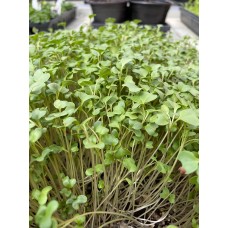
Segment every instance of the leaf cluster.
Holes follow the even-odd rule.
[[[42,0],[41,5],[41,10],[36,10],[31,6],[33,5],[29,4],[29,21],[35,23],[42,23],[49,22],[49,21],[57,16],[57,13],[51,10],[51,7],[54,6],[50,3],[44,2]]]
[[[41,4],[41,10],[35,10],[32,6],[32,4],[29,4],[29,21],[35,23],[43,23],[48,22],[52,19],[58,16],[57,14],[58,13],[51,9],[54,5],[45,1],[42,1]],[[64,13],[64,12],[69,10],[73,8],[74,8],[74,4],[73,4],[69,2],[63,2],[61,6],[61,12]]]

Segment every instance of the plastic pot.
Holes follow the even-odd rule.
[[[141,24],[165,24],[165,20],[169,9],[171,5],[171,2],[167,1],[157,0],[150,0],[146,1],[138,0],[134,0],[130,1],[131,14],[131,18],[132,20],[137,19],[141,20]]]
[[[100,0],[96,1],[90,1],[88,2],[91,6],[93,13],[97,15],[94,18],[94,22],[99,23],[103,23],[108,18],[115,18],[116,22],[115,20],[116,23],[121,23],[129,19],[128,16],[128,6],[127,8],[128,1],[126,0],[115,0],[103,1]]]
[[[198,16],[194,14],[189,11],[188,11],[182,7],[180,8],[181,14],[181,21],[190,29],[196,34],[199,35],[199,18]]]

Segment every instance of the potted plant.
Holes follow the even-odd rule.
[[[31,34],[35,33],[33,31],[34,28],[38,30],[39,31],[49,31],[49,29],[53,29],[54,30],[64,28],[63,22],[66,26],[68,24],[75,18],[76,12],[76,8],[73,3],[63,2],[61,5],[61,7],[59,15],[54,4],[49,3],[45,1],[41,1],[41,2],[38,8],[34,8],[32,4],[29,5],[29,33]]]
[[[130,0],[130,8],[131,15],[130,15],[132,20],[137,19],[141,20],[141,24],[144,24],[157,25],[159,24],[168,26],[165,22],[166,17],[171,4],[172,3],[167,0]]]
[[[87,2],[91,5],[93,13],[95,15],[93,23],[95,26],[100,24],[104,24],[106,19],[109,18],[114,18],[116,23],[121,23],[129,19],[128,16],[128,0],[88,0]]]
[[[183,8],[182,6],[180,9],[181,13],[181,21],[196,34],[199,35],[199,0],[191,0],[191,1],[185,4]]]

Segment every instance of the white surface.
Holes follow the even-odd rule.
[[[76,11],[76,16],[75,20],[70,23],[66,28],[67,29],[79,30],[79,28],[83,25],[89,25],[90,23],[89,15],[93,14],[92,13],[92,10],[90,5],[88,4],[84,4],[84,2],[82,1],[77,1],[73,2],[73,0],[72,3],[74,3],[77,8]]]
[[[55,10],[56,10],[58,15],[62,14],[61,13],[61,10],[62,0],[57,0],[55,6]]]
[[[36,0],[32,0],[32,7],[36,10],[41,10],[41,3]]]
[[[171,7],[167,15],[166,21],[171,27],[171,31],[177,39],[182,37],[185,36],[189,36],[193,38],[198,39],[198,36],[193,32],[186,26],[181,22],[180,17],[180,11],[178,6],[171,6]]]

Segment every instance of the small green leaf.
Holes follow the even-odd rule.
[[[32,192],[32,199],[36,199],[38,201],[41,191],[37,189],[34,189]]]
[[[41,128],[37,128],[31,131],[29,136],[29,140],[31,143],[35,143],[42,135],[43,133],[43,129]]]
[[[89,15],[89,18],[92,19],[96,16],[96,14],[93,14]]]
[[[179,228],[177,226],[173,225],[169,225],[165,228]]]
[[[75,96],[80,98],[82,102],[83,103],[88,100],[93,99],[98,99],[99,97],[95,95],[89,95],[83,92],[81,92],[77,91],[75,94]]]
[[[103,173],[104,171],[104,165],[102,164],[97,164],[95,167],[95,171],[99,174]]]
[[[103,126],[102,127],[102,122],[98,121],[94,124],[95,130],[99,135],[104,135],[108,133],[109,131],[109,129]]]
[[[127,155],[129,155],[130,157],[131,153],[129,150],[128,150],[122,147],[118,148],[118,149],[114,155],[116,159],[120,159],[126,156]]]
[[[132,76],[126,76],[124,82],[123,86],[125,86],[130,90],[128,91],[135,93],[133,92],[138,92],[142,89],[140,88],[137,86],[136,86],[134,81],[133,80]]]
[[[145,77],[147,76],[148,72],[146,69],[142,68],[138,69],[134,69],[133,72],[138,73],[140,76]]]
[[[84,144],[86,149],[92,149],[93,148],[102,149],[106,146],[105,145],[103,142],[95,143],[91,142],[89,139],[85,139],[84,141],[83,139],[83,144]]]
[[[43,205],[46,204],[47,200],[47,196],[50,191],[51,191],[52,187],[50,186],[48,186],[43,189],[42,190],[39,196],[38,201],[39,205]]]
[[[76,200],[78,202],[76,203],[83,204],[87,202],[87,197],[84,195],[79,195]]]
[[[113,114],[117,114],[120,115],[125,113],[125,109],[123,108],[125,108],[125,104],[123,100],[121,100],[121,102],[120,100],[116,106],[114,106],[113,110]]]
[[[133,158],[126,158],[124,159],[123,160],[123,166],[128,169],[129,172],[133,172],[137,171],[137,165],[136,167],[135,162]]]
[[[154,136],[156,134],[156,130],[158,127],[156,124],[150,123],[146,125],[145,128],[146,131],[149,135]]]
[[[63,148],[54,144],[50,146],[45,148],[42,152],[42,154],[38,157],[33,160],[40,162],[41,162],[45,160],[48,156],[50,153],[58,153],[62,151],[63,149]]]
[[[45,116],[45,115],[47,111],[46,110],[42,110],[39,108],[37,108],[33,110],[31,114],[31,119],[35,120],[39,120],[40,119],[44,116]]]
[[[189,174],[194,172],[197,171],[199,162],[199,159],[193,154],[195,153],[188,151],[185,150],[181,151],[178,157],[179,161],[181,162],[183,167],[186,171],[186,174]]]
[[[92,176],[94,171],[94,169],[92,168],[90,168],[86,170],[85,174],[88,176]]]
[[[104,181],[103,180],[99,180],[98,184],[98,188],[101,189],[103,189],[105,185]]]
[[[45,83],[41,82],[35,82],[31,84],[30,87],[30,93],[33,92],[35,94],[40,94],[42,92],[42,88],[46,87],[45,86]]]
[[[78,84],[83,87],[84,86],[88,86],[93,84],[93,83],[90,78],[81,78],[78,80]]]
[[[143,126],[141,122],[134,120],[129,119],[129,123],[132,128],[136,130],[140,130]]]
[[[157,117],[156,121],[155,122],[157,125],[162,126],[169,124],[170,119],[169,118],[167,115],[168,114],[162,113],[160,113],[156,115]]]
[[[52,224],[51,228],[58,228],[58,223],[56,219],[54,218],[52,218]]]
[[[181,120],[187,123],[197,127],[198,125],[199,127],[199,121],[197,113],[197,111],[190,109],[186,109],[181,111],[180,110],[179,116],[180,114],[179,119],[180,120]]]
[[[63,119],[63,123],[65,127],[68,127],[75,121],[77,120],[73,117],[67,117]]]
[[[169,202],[172,204],[176,203],[175,202],[175,194],[170,194],[169,198]]]
[[[163,189],[163,190],[161,194],[160,195],[161,198],[164,199],[168,198],[168,197],[170,193],[169,189],[166,187],[164,188]]]
[[[121,70],[123,69],[126,64],[132,61],[132,59],[130,58],[124,58],[120,60]]]
[[[129,185],[130,186],[132,186],[133,182],[133,181],[128,178],[125,178],[125,179]]]
[[[156,99],[157,97],[157,95],[144,91],[140,91],[139,94],[129,97],[132,100],[137,103],[142,105],[152,101]]]
[[[153,148],[153,142],[151,141],[147,141],[146,144],[146,148],[151,149]]]
[[[39,83],[45,82],[50,78],[50,74],[48,73],[44,73],[43,70],[39,69],[34,73],[34,80],[37,82],[41,82]]]
[[[86,216],[82,215],[76,214],[75,218],[75,222],[79,225],[80,225],[84,224],[86,220]]]
[[[56,83],[50,83],[47,85],[51,92],[56,93],[59,91],[60,87],[60,85]]]
[[[110,128],[115,128],[120,129],[120,124],[116,121],[111,121],[109,125]]]
[[[103,136],[102,139],[102,141],[106,144],[104,145],[109,145],[113,146],[117,145],[119,141],[114,135],[110,134],[107,134]]]
[[[104,165],[109,165],[113,163],[115,159],[114,156],[113,152],[109,151],[105,153],[105,156]]]
[[[71,190],[67,189],[68,188],[64,188],[59,192],[62,194],[67,197],[69,197],[71,194]]]
[[[31,56],[35,54],[36,49],[35,45],[31,44],[29,46],[29,55]]]
[[[54,107],[58,109],[62,109],[67,107],[68,103],[67,101],[56,100],[54,103]]]
[[[76,179],[72,178],[71,180],[68,176],[65,176],[62,180],[63,184],[65,187],[71,189],[69,188],[73,188],[73,187],[76,183]]]
[[[47,206],[46,213],[49,217],[50,216],[58,209],[59,203],[55,200],[53,200],[49,202]]]
[[[95,116],[98,115],[100,112],[101,108],[96,108],[98,109],[96,109],[91,113]]]
[[[161,111],[167,115],[169,115],[169,108],[165,105],[163,104],[161,107]]]
[[[105,67],[101,68],[101,70],[99,71],[99,75],[103,78],[107,78],[111,73],[110,69],[106,67]]]
[[[87,202],[87,197],[83,195],[79,195],[76,200],[73,201],[72,206],[75,210],[78,210],[79,209],[79,205]]]
[[[75,153],[75,152],[79,151],[78,145],[79,144],[75,143],[73,144],[72,144],[71,148],[71,152]]]
[[[37,225],[38,224],[40,228],[48,228],[52,227],[53,223],[52,214],[57,210],[59,205],[57,201],[55,200],[51,200],[53,201],[49,202],[47,206],[41,205],[43,206],[40,206],[35,217],[35,221]]]
[[[164,165],[163,163],[159,161],[158,160],[157,165],[156,167],[158,171],[164,174],[166,174],[167,170],[166,169],[165,163]]]

